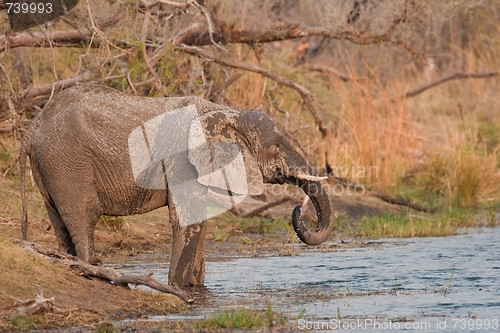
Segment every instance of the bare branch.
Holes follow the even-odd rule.
[[[188,0],[188,5],[192,5],[198,9],[205,17],[207,22],[208,28],[209,36],[211,43],[220,49],[223,50],[227,51],[227,50],[215,42],[214,37],[213,39],[214,33],[214,32],[212,20],[208,12],[205,7],[204,7],[195,0]]]
[[[149,9],[155,6],[160,5],[167,5],[172,7],[184,9],[187,8],[188,4],[187,3],[183,3],[172,1],[167,0],[147,1],[141,0],[141,4],[147,9]]]
[[[19,94],[22,99],[33,98],[39,96],[48,94],[52,91],[53,87],[55,91],[63,90],[63,89],[71,87],[79,83],[89,81],[91,78],[91,72],[85,72],[81,74],[67,79],[66,79],[43,85],[30,88],[24,90]]]
[[[22,241],[17,239],[14,241],[25,249],[33,252],[53,262],[63,265],[67,267],[80,269],[85,274],[101,278],[109,281],[118,286],[128,286],[128,284],[140,285],[144,285],[159,291],[175,295],[188,303],[192,303],[191,297],[184,291],[177,287],[164,284],[153,279],[151,275],[133,276],[122,274],[111,268],[96,266],[92,265],[73,256],[68,254],[64,254],[58,251],[47,249],[33,242]]]
[[[459,72],[447,75],[441,78],[426,84],[401,95],[398,99],[406,99],[417,95],[427,90],[447,82],[452,80],[465,79],[473,78],[471,79],[488,78],[495,77],[500,75],[500,71],[493,71],[495,72],[475,73],[469,73]]]
[[[346,40],[358,45],[379,44],[387,42],[402,47],[410,53],[420,63],[425,64],[425,58],[416,51],[407,43],[393,37],[395,30],[399,24],[406,20],[398,18],[394,20],[392,24],[384,33],[368,35],[354,31],[333,31],[322,28],[318,28],[304,27],[297,24],[290,25],[286,27],[273,27],[264,32],[239,29],[222,21],[218,22],[220,33],[213,36],[213,41],[232,44],[235,43],[254,44],[259,43],[266,43],[306,37],[321,36],[331,39],[342,40]],[[182,44],[197,46],[209,45],[212,41],[210,38],[210,34],[205,31],[192,29],[183,35],[182,38],[178,38],[177,41]]]
[[[292,81],[287,79],[280,75],[263,68],[234,60],[220,57],[209,53],[199,48],[185,45],[178,45],[177,48],[180,51],[226,66],[257,73],[273,80],[280,84],[296,90],[301,96],[304,102],[311,113],[322,136],[325,137],[329,135],[329,130],[324,124],[315,103],[313,95],[304,87]]]
[[[239,215],[242,217],[250,217],[255,216],[260,214],[266,210],[279,205],[288,201],[292,199],[288,195],[284,197],[277,200],[263,205],[246,213]]]
[[[93,47],[97,47],[101,45],[102,41],[100,38],[94,38],[91,45],[89,45],[91,40],[92,34],[91,32],[82,30],[70,30],[66,31],[55,31],[50,33],[36,32],[31,31],[15,33],[1,36],[0,39],[0,52],[7,50],[5,49],[27,46],[34,47],[51,47],[51,41],[54,47],[80,47],[84,46]],[[103,29],[111,26],[117,23],[124,13],[118,13],[104,19],[96,23],[96,27]],[[128,43],[121,41],[114,41],[115,45],[122,47],[131,47]]]
[[[321,64],[316,64],[310,67],[311,72],[312,71],[316,71],[325,73],[328,75],[334,76],[339,78],[343,81],[363,81],[367,79],[365,78],[357,78],[341,72],[329,66]]]

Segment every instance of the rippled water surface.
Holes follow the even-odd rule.
[[[242,305],[253,308],[266,307],[269,301],[276,312],[282,312],[289,317],[295,318],[302,312],[307,320],[327,320],[340,317],[353,320],[357,318],[379,318],[415,321],[419,318],[430,318],[437,320],[464,318],[500,320],[500,227],[488,229],[472,230],[467,234],[457,236],[434,238],[388,239],[377,241],[370,247],[324,251],[305,249],[300,256],[266,256],[254,258],[231,258],[225,261],[208,261],[206,267],[206,285],[209,294],[206,299],[193,306],[187,313],[170,317],[171,319],[196,318],[204,317],[221,308],[234,308]],[[142,274],[155,271],[155,277],[166,282],[168,270],[166,260],[153,257],[142,257],[129,261],[117,262],[112,265],[127,273]]]

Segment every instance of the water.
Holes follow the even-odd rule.
[[[274,311],[283,313],[289,318],[299,318],[299,313],[303,313],[302,322],[326,322],[340,317],[345,321],[374,320],[406,322],[432,321],[432,328],[447,320],[446,329],[453,330],[464,324],[460,320],[473,319],[478,321],[465,328],[472,330],[479,328],[479,323],[485,327],[485,320],[496,320],[500,328],[500,227],[488,229],[469,230],[469,234],[435,238],[385,239],[374,242],[373,246],[329,251],[312,250],[304,246],[300,256],[265,256],[254,258],[231,258],[226,261],[207,261],[205,284],[210,295],[185,314],[176,315],[175,319],[202,318],[221,308],[237,308],[241,306],[256,308],[264,308],[270,303]],[[154,271],[157,279],[166,282],[168,266],[160,261],[165,259],[141,257],[132,261],[114,263],[114,267],[131,274],[142,274]]]

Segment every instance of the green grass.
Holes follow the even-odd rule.
[[[465,228],[479,226],[493,226],[498,224],[493,212],[486,212],[482,214],[477,214],[471,209],[454,209],[456,210],[440,212],[433,215],[427,215],[421,214],[417,215],[411,214],[388,214],[363,218],[357,231],[357,236],[364,236],[373,238],[392,237],[399,237],[403,238],[410,237],[429,237],[453,235],[459,233],[459,228]]]
[[[229,211],[214,217],[208,221],[214,225],[212,239],[216,241],[226,241],[236,231],[246,233],[266,235],[271,234],[276,234],[284,231],[288,234],[293,234],[293,231],[286,218],[271,219],[259,216],[255,216],[246,218],[236,216]]]
[[[95,333],[117,333],[118,331],[116,327],[111,323],[107,321],[104,321],[100,323],[96,326]]]
[[[34,317],[21,315],[18,315],[10,319],[10,323],[15,327],[21,330],[30,330],[35,328],[35,325],[36,321]]]
[[[194,325],[197,328],[206,328],[210,329],[225,328],[262,328],[278,326],[283,326],[285,323],[285,318],[282,313],[278,314],[273,311],[271,305],[268,303],[268,307],[264,310],[245,309],[237,310],[225,310],[207,319],[199,321]]]

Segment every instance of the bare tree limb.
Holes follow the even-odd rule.
[[[473,78],[474,79],[495,77],[500,75],[500,71],[493,71],[495,72],[473,73],[468,73],[460,72],[447,75],[441,78],[426,84],[401,95],[398,99],[406,99],[417,95],[422,93],[427,90],[447,82],[452,80],[465,79]]]
[[[243,217],[250,217],[258,215],[266,210],[286,202],[292,199],[288,196],[286,196],[282,198],[277,200],[263,205],[246,213],[241,214],[240,216]]]
[[[147,9],[149,9],[155,6],[160,5],[167,5],[173,7],[182,9],[186,9],[188,7],[188,3],[183,3],[172,1],[167,0],[163,0],[149,1],[141,0],[141,5],[142,5]]]
[[[341,72],[329,66],[321,64],[316,64],[310,67],[311,72],[312,71],[316,71],[324,73],[340,78],[341,80],[346,82],[349,81],[363,81],[367,79],[365,78],[357,78]]]
[[[265,43],[316,36],[323,36],[330,39],[345,40],[361,45],[389,43],[403,47],[420,63],[425,64],[425,58],[404,41],[394,38],[393,34],[397,26],[405,20],[400,19],[394,20],[393,24],[382,34],[367,35],[354,31],[332,31],[321,28],[302,27],[298,25],[290,25],[284,28],[280,27],[274,27],[264,32],[238,29],[222,21],[218,21],[219,34],[215,32],[209,15],[207,19],[208,31],[197,27],[191,27],[175,38],[175,44],[181,44],[195,46],[201,46],[214,44],[220,47],[218,43],[236,44],[240,43],[247,44]],[[90,47],[97,47],[103,43],[102,38],[94,38],[91,45],[88,45],[92,38],[92,33],[78,30],[56,31],[50,34],[54,46],[61,47],[78,46],[86,45]],[[0,37],[0,53],[6,49],[24,46],[41,47],[47,47],[51,46],[44,35],[38,32],[22,32]],[[118,47],[132,47],[125,41],[112,41]],[[163,3],[165,1],[154,1],[153,4],[143,1],[145,8],[150,8],[155,5]],[[187,8],[185,3],[174,7],[181,8]],[[168,1],[169,5],[174,6],[172,1]],[[201,10],[202,15],[209,14]]]
[[[425,64],[425,58],[421,55],[406,42],[394,37],[394,33],[398,25],[406,20],[399,18],[394,20],[387,30],[383,33],[379,34],[365,35],[359,32],[347,30],[343,31],[332,31],[327,29],[321,28],[304,27],[297,24],[288,25],[287,27],[273,27],[264,32],[258,31],[238,29],[229,25],[223,21],[218,21],[220,33],[212,36],[213,41],[231,44],[241,43],[246,44],[251,44],[266,43],[307,37],[318,36],[322,36],[330,39],[341,40],[346,40],[359,45],[389,43],[403,47],[406,50],[420,63]],[[178,39],[178,43],[193,46],[203,46],[212,43],[209,32],[198,29],[191,29]]]
[[[30,88],[24,90],[19,94],[21,99],[26,99],[48,94],[52,91],[53,87],[55,91],[62,90],[73,86],[79,83],[89,81],[91,78],[91,72],[85,72],[81,74],[67,79],[66,79],[43,85]]]
[[[99,38],[95,38],[92,40],[92,33],[84,30],[69,30],[65,31],[56,31],[46,34],[42,32],[30,31],[8,34],[0,36],[0,53],[7,49],[26,46],[35,47],[50,47],[52,42],[53,47],[80,47],[84,46],[93,47],[99,47],[103,41]],[[112,26],[117,23],[122,18],[123,14],[122,12],[103,19],[95,24],[97,28],[102,29]],[[129,43],[122,41],[114,41],[115,45],[122,47],[130,47]],[[93,44],[89,45],[91,40]]]
[[[313,95],[304,87],[292,81],[287,79],[280,75],[263,68],[234,60],[220,57],[209,53],[199,48],[185,45],[177,45],[176,48],[180,51],[226,66],[239,69],[257,73],[269,78],[274,81],[297,91],[301,96],[304,102],[311,113],[315,121],[317,126],[323,137],[327,137],[329,134],[329,129],[325,126],[317,108],[315,102]]]
[[[136,276],[124,275],[111,268],[92,265],[73,256],[49,249],[47,249],[35,243],[16,239],[13,241],[25,249],[40,255],[49,260],[67,267],[80,269],[84,274],[104,279],[109,281],[118,286],[128,286],[129,284],[140,285],[144,285],[159,291],[175,295],[188,303],[192,303],[193,301],[191,297],[184,291],[174,286],[164,284],[153,279],[151,275]]]
[[[0,133],[10,133],[14,130],[14,126],[12,125],[5,127],[0,127]]]
[[[20,33],[16,33],[0,37],[0,52],[13,48],[26,46],[35,47],[50,47],[50,43],[46,35],[41,32],[22,32]],[[88,33],[78,30],[71,30],[67,31],[56,31],[47,34],[54,46],[61,47],[80,47],[89,43],[91,35]],[[94,39],[92,46],[95,47],[99,45],[99,41]]]

